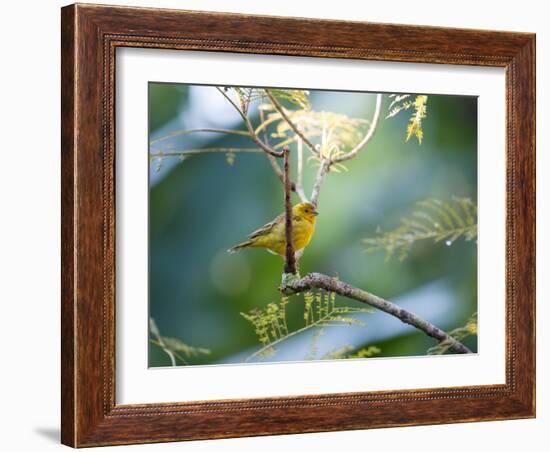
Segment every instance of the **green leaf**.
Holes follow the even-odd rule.
[[[304,359],[315,359],[317,355],[317,342],[326,327],[365,326],[365,322],[352,315],[359,313],[373,313],[373,308],[361,307],[336,306],[336,293],[324,291],[311,291],[303,293],[304,310],[303,315],[304,326],[291,331],[287,327],[286,308],[290,301],[291,297],[283,297],[277,302],[272,302],[262,309],[255,309],[246,313],[241,313],[244,319],[251,323],[262,347],[246,359],[246,362],[254,358],[266,359],[276,353],[276,347],[282,342],[295,335],[304,333],[313,329],[317,329],[313,336],[310,348]],[[263,352],[270,351],[268,355]]]
[[[417,208],[409,216],[401,218],[401,225],[393,230],[383,231],[378,227],[375,236],[364,239],[363,243],[367,246],[367,251],[385,251],[387,260],[398,253],[400,261],[405,259],[416,242],[430,240],[436,243],[444,241],[448,247],[461,237],[466,241],[471,241],[477,238],[477,206],[468,198],[453,197],[451,201],[446,202],[438,199],[429,199],[420,201],[416,203]]]
[[[426,105],[428,100],[428,95],[417,95],[411,100],[412,95],[408,94],[402,95],[392,94],[388,96],[392,100],[388,108],[389,112],[386,117],[386,119],[391,118],[403,111],[411,109],[415,109],[414,110],[410,117],[406,132],[406,141],[409,141],[411,137],[415,136],[417,139],[419,144],[421,144],[424,136],[424,133],[422,127],[422,121],[425,117],[426,119],[427,109]]]

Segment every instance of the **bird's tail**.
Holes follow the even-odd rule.
[[[253,242],[251,241],[253,240],[248,240],[246,241],[236,245],[226,251],[231,254],[232,254],[243,249],[251,246]]]

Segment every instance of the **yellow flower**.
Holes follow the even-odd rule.
[[[286,245],[285,224],[285,215],[283,212],[273,220],[257,230],[251,233],[248,240],[235,246],[227,251],[231,253],[250,247],[265,248],[272,253],[284,257]],[[292,210],[292,237],[295,253],[301,252],[310,242],[315,230],[316,217],[318,213],[315,209],[314,205],[308,202],[304,202],[294,206]]]

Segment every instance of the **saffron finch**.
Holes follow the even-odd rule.
[[[231,253],[250,247],[261,248],[265,248],[270,252],[284,257],[286,245],[285,220],[285,215],[283,212],[273,220],[250,234],[248,240],[235,246],[227,251]],[[310,242],[315,230],[316,217],[318,214],[313,204],[308,202],[303,202],[292,207],[292,239],[295,252],[299,255],[303,252],[303,250]]]

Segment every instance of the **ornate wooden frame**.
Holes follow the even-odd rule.
[[[62,413],[62,443],[75,447],[292,433],[535,417],[535,34],[442,28],[135,8],[82,5],[77,4],[62,8]],[[115,184],[114,85],[116,47],[139,47],[269,54],[504,67],[506,71],[506,191],[506,383],[502,385],[355,393],[292,397],[116,406],[115,401]]]

